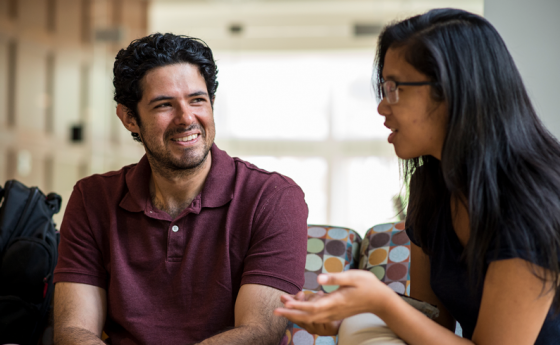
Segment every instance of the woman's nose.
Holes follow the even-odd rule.
[[[380,102],[377,109],[379,114],[383,116],[388,116],[391,112],[391,108],[387,101],[385,97],[380,101]]]

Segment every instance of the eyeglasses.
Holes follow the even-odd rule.
[[[380,90],[381,88],[383,98],[386,98],[389,104],[395,104],[399,102],[398,87],[400,85],[411,86],[415,86],[432,85],[437,83],[435,82],[398,82],[390,80],[380,82]]]

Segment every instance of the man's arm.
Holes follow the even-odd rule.
[[[104,344],[104,342],[100,339],[105,321],[106,313],[106,292],[104,289],[91,285],[61,282],[55,285],[54,302],[54,343],[58,345],[75,344]]]
[[[246,284],[241,286],[235,305],[235,328],[219,334],[207,339],[200,343],[200,345],[226,344],[240,344],[277,345],[280,341],[285,331],[287,324],[287,319],[272,314],[274,309],[281,306],[280,298],[285,292],[267,286],[254,284]]]
[[[292,183],[286,184],[285,178],[281,177],[275,183],[270,185],[270,189],[274,186],[273,192],[261,201],[254,220],[250,247],[245,257],[242,283],[235,305],[235,327],[205,340],[199,345],[228,344],[253,344],[262,345],[266,344],[277,345],[284,334],[287,324],[287,319],[272,314],[275,309],[282,306],[280,296],[288,292],[294,294],[300,290],[304,282],[304,270],[307,251],[307,221],[308,211],[301,188]]]

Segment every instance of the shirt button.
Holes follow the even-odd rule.
[[[172,228],[173,233],[174,232],[177,232],[179,229],[180,228],[176,225],[175,224]]]

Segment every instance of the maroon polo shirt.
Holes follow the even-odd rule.
[[[54,275],[54,282],[74,282],[99,286],[107,291],[107,316],[105,330],[113,344],[151,343],[156,344],[187,344],[201,341],[234,325],[234,306],[240,286],[244,284],[262,284],[293,294],[301,290],[303,284],[307,241],[306,223],[308,211],[302,190],[290,179],[282,175],[262,170],[247,162],[229,156],[214,145],[212,149],[212,165],[202,191],[175,220],[152,205],[149,190],[151,168],[145,156],[136,164],[125,167],[118,171],[88,177],[77,182],[68,204],[61,228],[58,263]]]

